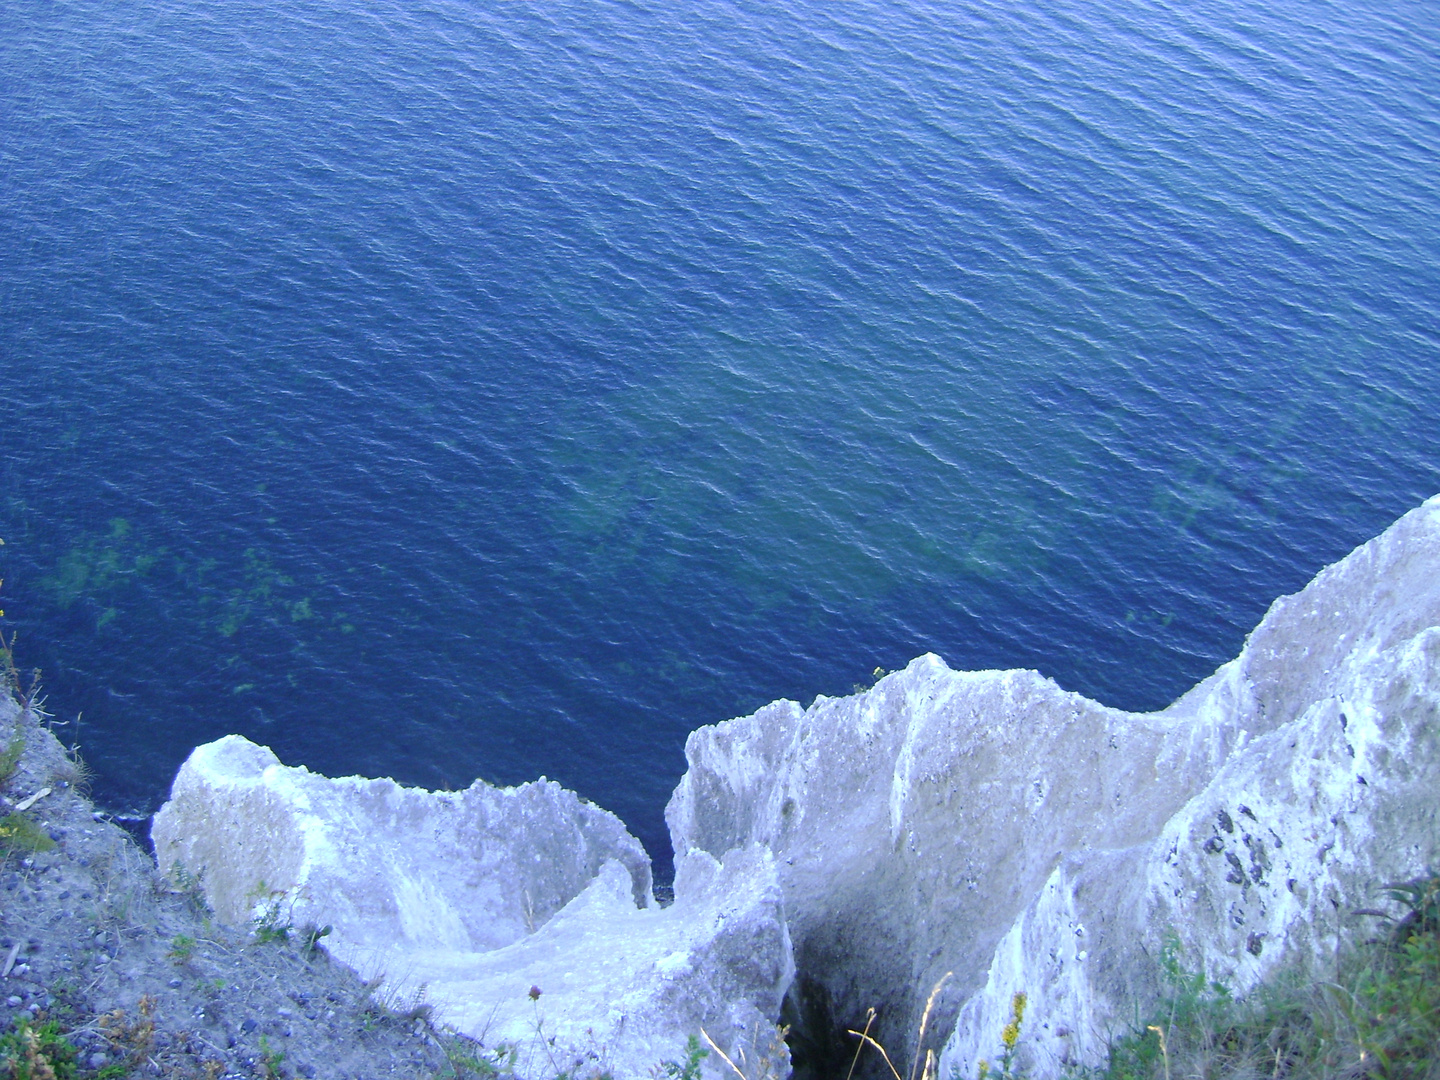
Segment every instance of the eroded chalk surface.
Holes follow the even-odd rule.
[[[932,987],[952,972],[932,1015],[931,1032],[950,1041],[941,1075],[974,1076],[978,1058],[995,1060],[1013,992],[1024,989],[1032,998],[1027,1046],[1038,1075],[1057,1075],[1063,1060],[1095,1064],[1120,1015],[1131,1016],[1153,996],[1156,960],[1173,926],[1190,960],[1243,989],[1282,961],[1333,951],[1337,908],[1374,907],[1376,884],[1415,875],[1440,860],[1436,798],[1436,627],[1440,625],[1440,502],[1436,497],[1272,607],[1235,658],[1164,711],[1139,715],[1106,708],[1029,671],[958,672],[925,655],[863,694],[801,706],[779,701],[750,716],[696,730],[686,744],[688,768],[666,811],[676,851],[720,853],[735,845],[762,842],[776,854],[799,976],[796,991],[831,1007],[834,1027],[858,1027],[874,1005],[885,1045],[912,1061],[921,1012]]]
[[[679,861],[675,903],[661,910],[652,899],[649,858],[618,819],[550,781],[499,789],[480,782],[459,794],[405,788],[389,780],[326,777],[281,764],[269,750],[233,735],[196,749],[182,768],[152,830],[159,864],[175,878],[197,881],[220,919],[235,925],[258,920],[333,928],[324,942],[333,954],[368,978],[383,976],[382,994],[402,1006],[423,996],[441,1020],[493,1047],[514,1048],[521,1075],[645,1075],[661,1061],[683,1059],[686,1040],[703,1029],[727,1049],[743,1038],[768,1046],[794,969],[773,856],[758,844],[715,858],[701,852]]]
[[[688,768],[666,809],[678,866],[675,904],[653,905],[647,856],[618,820],[549,782],[444,794],[402,788],[388,780],[330,779],[281,765],[269,751],[233,736],[194,751],[154,825],[161,867],[198,876],[220,917],[244,922],[278,894],[294,922],[332,923],[335,955],[408,994],[423,983],[442,1016],[469,1033],[527,1048],[534,1074],[574,1065],[642,1076],[702,1027],[726,1046],[773,1028],[786,993],[808,1023],[860,1028],[870,1007],[880,1010],[874,1030],[897,1060],[913,1061],[925,998],[946,974],[923,1048],[941,1051],[940,1075],[974,1075],[979,1058],[995,1059],[1013,992],[1031,999],[1020,1064],[1037,1078],[1101,1060],[1107,1039],[1158,993],[1156,958],[1168,947],[1242,993],[1280,966],[1324,957],[1359,927],[1344,913],[1376,903],[1374,888],[1440,862],[1440,496],[1272,606],[1239,655],[1167,709],[1145,715],[1106,708],[1029,671],[955,672],[930,654],[851,698],[772,703],[754,714],[696,730],[686,743]]]

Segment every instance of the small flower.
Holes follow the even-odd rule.
[[[541,995],[541,991],[539,987],[533,984],[528,991],[528,995],[532,1001],[537,1000]]]

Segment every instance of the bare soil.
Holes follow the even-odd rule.
[[[474,1064],[475,1046],[429,1023],[423,1007],[386,1002],[383,986],[368,985],[296,930],[285,939],[217,926],[197,894],[159,876],[149,855],[84,796],[84,769],[45,726],[43,713],[23,709],[0,691],[0,754],[23,738],[23,749],[9,778],[0,775],[0,822],[12,825],[0,834],[0,1011],[0,1040],[54,1021],[76,1054],[72,1060],[49,1062],[57,1079],[102,1080],[118,1077],[300,1077],[345,1080],[397,1077],[463,1077]],[[45,1076],[32,1062],[8,1065],[0,1052],[0,1078]]]

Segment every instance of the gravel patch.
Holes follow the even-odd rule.
[[[506,1072],[494,1054],[431,1023],[424,1008],[386,1002],[383,986],[368,985],[294,929],[285,940],[265,940],[214,924],[198,895],[160,877],[148,853],[84,797],[84,770],[44,724],[44,714],[23,710],[0,691],[0,766],[7,748],[20,750],[12,772],[0,781],[0,1041],[52,1023],[75,1050],[71,1075],[86,1080],[122,1077],[296,1077],[355,1080],[395,1077],[457,1078]],[[0,1078],[11,1072],[0,1059]]]

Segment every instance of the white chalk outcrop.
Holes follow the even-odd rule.
[[[1433,500],[1329,570],[1301,593],[1277,602],[1238,661],[1220,674],[1251,690],[1245,722],[1253,737],[1237,748],[1204,788],[1159,827],[1151,841],[1127,849],[1068,852],[995,949],[982,990],[966,1003],[942,1059],[942,1074],[972,1075],[980,1058],[995,1061],[1013,993],[1027,992],[1034,1017],[1021,1059],[1035,1076],[1059,1076],[1068,1063],[1101,1064],[1110,1036],[1126,1033],[1137,1004],[1155,1000],[1159,957],[1172,948],[1181,964],[1244,995],[1283,966],[1327,977],[1340,944],[1373,935],[1379,924],[1354,909],[1384,907],[1381,884],[1406,880],[1440,864],[1440,500]]]
[[[886,1045],[910,1058],[926,995],[950,971],[931,1029],[948,1042],[941,1074],[973,1075],[977,1057],[993,1057],[1013,991],[1025,988],[1034,1001],[1027,1030],[1047,1033],[1045,1049],[1027,1048],[1037,1075],[1056,1075],[1061,1059],[1095,1062],[1109,1033],[1153,992],[1161,935],[1174,924],[1188,953],[1243,988],[1284,958],[1333,944],[1335,906],[1373,904],[1375,883],[1417,873],[1440,855],[1436,816],[1436,627],[1440,625],[1440,503],[1437,497],[1320,575],[1301,593],[1276,601],[1239,656],[1163,712],[1136,714],[1105,708],[1029,671],[953,672],[934,656],[921,657],[865,694],[800,706],[778,701],[753,715],[698,730],[687,741],[688,770],[666,810],[677,852],[720,852],[759,841],[776,854],[803,993],[853,1027],[876,1005]]]
[[[622,863],[629,873],[635,905],[647,904],[652,882],[648,856],[618,818],[544,779],[510,789],[477,782],[464,792],[436,792],[404,787],[388,779],[330,778],[281,764],[269,749],[232,735],[195,749],[179,770],[168,801],[155,816],[152,834],[160,867],[167,870],[177,864],[202,878],[208,900],[223,922],[243,925],[278,894],[291,921],[333,925],[335,943],[380,943],[388,950],[424,947],[476,951],[507,946],[543,924],[582,891],[610,859]]]
[[[463,793],[431,792],[360,777],[332,779],[281,764],[269,750],[232,735],[191,753],[152,829],[159,866],[176,877],[195,876],[219,919],[239,926],[258,918],[333,928],[325,943],[333,954],[366,976],[385,975],[383,993],[404,1004],[422,993],[443,1019],[491,1047],[514,1048],[521,1075],[645,1075],[662,1060],[682,1058],[686,1040],[703,1028],[723,1046],[768,1044],[794,968],[772,856],[758,845],[715,859],[701,853],[677,865],[676,902],[661,910],[652,899],[649,857],[618,819],[550,781],[499,789],[478,781]]]
[[[459,1030],[484,1038],[486,1044],[518,1047],[521,1075],[647,1077],[664,1060],[683,1059],[686,1037],[704,1032],[734,1055],[739,1045],[751,1061],[769,1053],[771,1076],[786,1076],[790,1062],[783,1044],[773,1045],[776,1019],[793,976],[793,965],[772,854],[758,845],[729,852],[722,863],[702,853],[678,861],[673,905],[636,909],[628,894],[628,880],[618,863],[610,862],[585,891],[541,929],[505,948],[484,954],[420,953],[412,961],[444,992],[444,1018]],[[543,991],[534,1003],[526,995],[532,984]],[[710,1075],[724,1074],[712,1055]]]
[[[1119,851],[1069,852],[995,949],[983,989],[966,1003],[942,1059],[942,1074],[973,1075],[979,1060],[1000,1057],[999,1035],[1017,990],[1028,994],[1032,1018],[1020,1060],[1033,1076],[1059,1076],[1067,1065],[1103,1063],[1109,1039],[1127,1032],[1138,1002],[1153,1001],[1159,991],[1157,959],[1172,948],[1179,963],[1244,995],[1283,964],[1325,973],[1342,941],[1377,930],[1374,918],[1354,915],[1355,907],[1380,907],[1379,884],[1411,878],[1440,856],[1440,629],[1432,627],[1387,648],[1370,641],[1344,663],[1334,694],[1314,703],[1299,717],[1249,742],[1147,843]]]
[[[1020,1062],[1036,1078],[1102,1060],[1107,1040],[1155,999],[1163,948],[1242,992],[1282,965],[1315,962],[1358,926],[1351,909],[1376,905],[1378,883],[1415,876],[1440,857],[1440,496],[1272,606],[1237,657],[1164,711],[1141,714],[1106,708],[1029,671],[956,672],[928,654],[852,698],[773,703],[752,715],[694,731],[686,745],[688,768],[666,810],[677,858],[676,903],[659,910],[650,899],[649,861],[618,820],[549,783],[441,795],[358,778],[330,780],[280,765],[269,752],[233,737],[195,751],[154,825],[159,862],[199,873],[218,914],[233,922],[253,916],[258,887],[281,890],[297,921],[334,924],[334,952],[368,974],[383,969],[398,989],[427,984],[430,999],[459,1029],[518,1048],[532,1074],[587,1066],[643,1076],[703,1025],[723,1043],[767,1041],[787,989],[802,1025],[861,1026],[869,1006],[881,1010],[876,1032],[896,1060],[911,1061],[926,995],[949,972],[923,1049],[942,1048],[940,1075],[974,1076],[978,1058],[993,1058],[1014,991],[1030,997]]]

